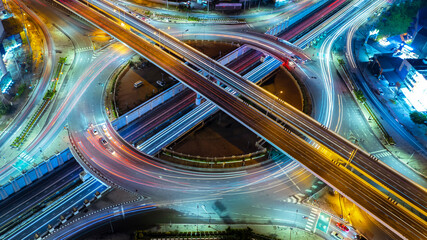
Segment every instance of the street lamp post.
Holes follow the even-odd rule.
[[[188,29],[187,29],[184,31],[183,29],[182,34],[182,38],[183,40],[183,36],[184,32],[187,32],[190,30]]]
[[[196,233],[198,236],[198,225],[199,211],[199,206],[197,203],[197,213],[196,228]]]
[[[296,225],[296,221],[298,213],[298,209],[296,209],[296,212],[294,222],[295,227],[298,227]]]
[[[24,31],[27,41],[29,47],[30,55],[31,57],[32,55],[32,50],[30,42],[27,31],[27,27],[25,25],[25,16],[24,18],[25,14],[22,12],[22,8],[20,7],[19,7],[22,18],[22,23]]]

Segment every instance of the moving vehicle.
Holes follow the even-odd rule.
[[[108,151],[112,154],[116,153],[115,152],[115,150],[111,148],[107,148]]]
[[[159,80],[160,81],[156,81],[157,84],[162,87],[164,86],[164,83],[163,82]]]
[[[134,83],[134,87],[137,88],[143,85],[143,81],[138,81]]]
[[[336,226],[342,230],[343,231],[348,232],[349,231],[348,227],[341,223],[336,223]]]
[[[108,131],[106,124],[103,124],[102,127],[106,137],[109,139],[112,139],[112,137]]]
[[[100,141],[103,145],[107,145],[108,142],[103,138],[101,136]]]
[[[344,238],[341,234],[336,232],[337,231],[332,231],[331,234],[335,239],[340,240],[344,239]]]

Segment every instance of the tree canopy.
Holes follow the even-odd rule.
[[[411,113],[410,112],[410,117],[413,122],[417,124],[423,124],[426,120],[427,122],[427,116],[424,114],[420,112],[415,111]]]
[[[419,9],[427,6],[427,1],[421,0],[414,0],[412,1],[406,1],[399,4],[395,4],[390,7],[388,11],[382,15],[379,21],[377,22],[376,27],[379,31],[379,38],[392,36],[402,34],[407,32],[408,28],[413,21]]]

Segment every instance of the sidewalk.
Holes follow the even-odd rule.
[[[193,234],[197,232],[203,234],[207,232],[225,231],[229,227],[232,229],[245,229],[248,227],[252,229],[254,233],[259,234],[273,238],[280,239],[310,240],[324,239],[311,232],[306,231],[301,229],[284,226],[273,225],[247,224],[205,224],[158,224],[157,226],[147,230],[153,232],[171,233],[176,232],[193,232]],[[163,236],[162,239],[166,239]]]

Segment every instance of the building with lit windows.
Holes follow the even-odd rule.
[[[413,67],[411,66],[403,82],[404,86],[401,90],[405,97],[404,100],[410,105],[414,107],[416,111],[427,113],[427,81],[425,77]]]
[[[390,87],[398,88],[403,94],[402,98],[406,103],[417,111],[423,112],[427,112],[427,81],[425,77],[422,73],[427,69],[427,60],[421,59],[403,59],[398,57],[394,57],[390,54],[383,54],[379,55],[375,55],[370,67],[373,73],[382,81],[387,81]]]

